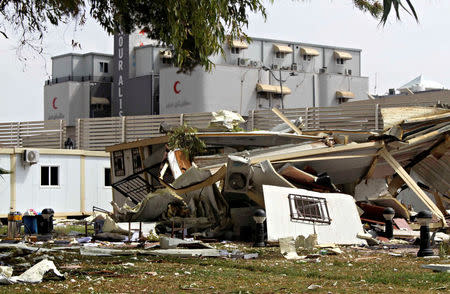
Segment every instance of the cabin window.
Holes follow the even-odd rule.
[[[344,64],[345,63],[345,59],[343,58],[337,58],[336,60],[337,64]]]
[[[281,58],[279,59],[284,58],[285,58],[285,52],[276,52],[276,58]]]
[[[306,61],[311,61],[311,60],[313,56],[311,55],[303,55],[303,60]]]
[[[269,93],[267,92],[258,92],[257,94],[257,98],[269,99],[270,97],[269,98]]]
[[[110,65],[106,62],[99,62],[100,68],[100,72],[104,73],[108,73],[108,65]]]
[[[52,187],[59,186],[59,166],[41,166],[41,186]]]
[[[132,151],[132,155],[133,169],[133,173],[136,173],[142,170],[142,163],[140,153],[138,148],[134,148],[130,151]]]
[[[113,155],[114,161],[114,172],[115,176],[124,176],[125,174],[124,158],[124,154],[122,150],[118,151],[114,151]]]
[[[104,186],[106,187],[110,187],[111,185],[111,169],[109,168],[104,168]]]
[[[240,48],[232,47],[231,49],[231,53],[234,54],[239,54],[240,52]]]
[[[279,94],[273,94],[273,98],[279,99],[283,98],[282,94],[281,93]]]
[[[291,221],[303,221],[317,223],[325,223],[330,224],[331,222],[328,211],[327,202],[325,198],[310,196],[294,194],[288,194],[289,201],[291,217]]]

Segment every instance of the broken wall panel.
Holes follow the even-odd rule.
[[[438,160],[434,156],[430,155],[420,162],[413,167],[413,171],[428,185],[432,187],[442,194],[448,195],[450,192],[450,152],[448,152]]]
[[[269,241],[276,241],[280,238],[291,237],[296,237],[300,235],[307,236],[316,232],[319,244],[335,243],[336,244],[360,244],[366,242],[356,237],[358,233],[362,233],[363,229],[353,197],[349,195],[337,193],[319,193],[301,189],[264,185],[264,200],[266,205],[267,225],[267,235]],[[291,217],[291,209],[289,199],[289,194],[302,195],[313,197],[324,198],[328,209],[330,223],[316,223],[309,221],[293,220]],[[313,202],[308,205],[319,205],[323,208],[322,204],[314,204]]]

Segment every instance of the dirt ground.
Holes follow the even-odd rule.
[[[212,245],[229,251],[235,248],[248,252],[259,253],[259,258],[250,260],[217,258],[178,258],[151,256],[94,257],[82,256],[78,253],[52,253],[49,257],[66,276],[65,280],[47,280],[39,284],[31,285],[0,285],[1,293],[25,293],[29,292],[52,293],[190,293],[313,293],[449,293],[450,285],[450,273],[437,273],[421,268],[421,264],[440,263],[450,263],[449,258],[427,259],[414,257],[418,248],[402,249],[381,249],[377,250],[355,247],[341,248],[345,253],[338,255],[320,255],[305,261],[295,261],[287,260],[280,254],[278,246],[259,249],[252,248],[250,244],[217,244]],[[33,252],[34,257],[24,256],[25,261],[36,257]]]

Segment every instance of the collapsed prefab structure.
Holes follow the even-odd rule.
[[[357,216],[363,212],[348,195],[356,196],[355,187],[358,183],[366,184],[377,179],[387,182],[383,200],[378,202],[400,205],[395,217],[405,217],[402,206],[396,197],[402,190],[409,189],[424,206],[434,214],[435,226],[447,227],[445,202],[448,198],[448,168],[445,164],[450,146],[450,112],[447,108],[428,107],[381,109],[385,128],[383,132],[355,132],[343,130],[320,130],[301,132],[301,124],[297,125],[296,134],[264,131],[250,132],[200,132],[195,135],[206,143],[209,154],[195,156],[189,159],[178,150],[168,150],[170,134],[116,145],[107,148],[111,155],[113,186],[114,213],[117,219],[150,220],[162,222],[164,228],[173,230],[177,227],[208,237],[231,236],[245,239],[251,233],[253,210],[258,207],[265,208],[267,212],[267,232],[270,239],[283,237],[276,228],[286,221],[285,228],[289,228],[293,235],[317,233],[319,243],[358,244],[356,236],[362,228]],[[342,220],[340,214],[332,215],[344,204],[343,210],[352,218],[352,231],[349,236],[336,235],[335,231],[346,230],[349,224]],[[440,161],[440,169],[431,176],[425,171],[433,161]],[[422,190],[423,184],[432,189],[437,197],[433,200]],[[425,184],[419,183],[409,175],[414,170]],[[289,200],[290,195],[300,195],[299,199]],[[328,217],[326,223],[323,219],[328,208]],[[341,140],[341,134],[345,134],[345,140]],[[295,203],[303,203],[299,209]],[[302,216],[293,218],[293,213]],[[313,211],[305,211],[305,206]]]

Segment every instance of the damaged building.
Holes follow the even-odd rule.
[[[383,210],[388,206],[395,210],[394,219],[398,222],[393,233],[402,236],[400,220],[405,220],[410,230],[418,228],[413,217],[423,208],[433,213],[431,228],[448,228],[449,183],[450,111],[446,106],[440,105],[434,107],[381,107],[383,131],[358,131],[333,128],[303,130],[305,118],[290,121],[278,110],[274,109],[272,115],[286,122],[268,131],[231,132],[245,121],[237,114],[225,111],[206,129],[194,130],[186,126],[172,126],[161,123],[159,136],[115,145],[106,148],[111,155],[114,217],[121,221],[158,221],[160,231],[187,234],[207,238],[217,238],[250,240],[254,231],[253,214],[258,207],[266,211],[266,239],[271,242],[283,237],[317,234],[317,243],[356,244],[366,242],[360,238],[364,231],[362,223],[376,227],[383,224]],[[179,145],[192,147],[174,148],[174,135]],[[196,144],[202,144],[196,152],[191,152]],[[189,140],[198,142],[190,146]]]

